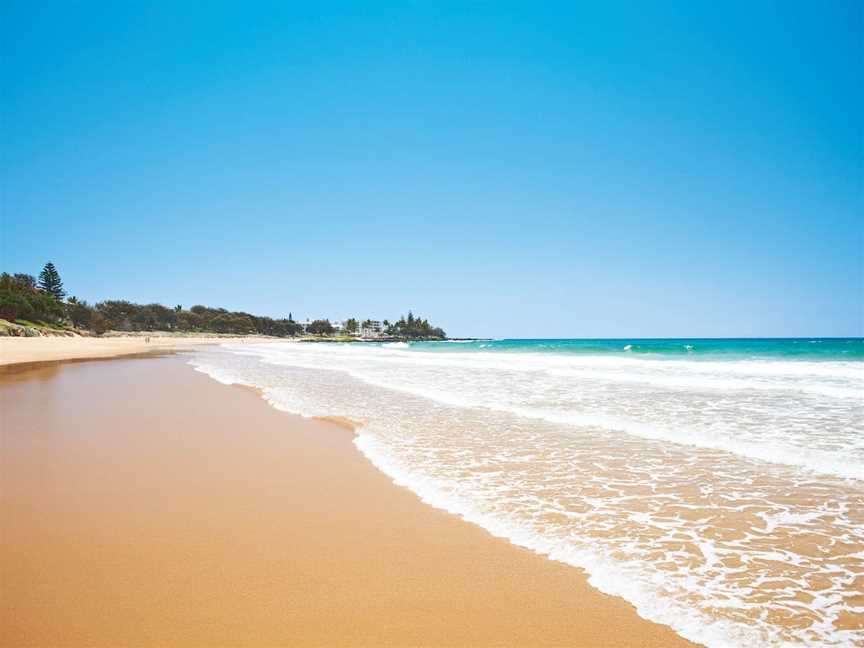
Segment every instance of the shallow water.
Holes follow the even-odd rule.
[[[630,600],[644,617],[670,625],[683,636],[710,646],[797,645],[820,646],[864,646],[864,370],[860,341],[614,341],[511,341],[403,344],[276,344],[233,346],[197,352],[192,364],[220,381],[257,385],[275,407],[309,416],[346,416],[361,425],[356,444],[374,464],[432,504],[458,514],[511,541],[587,570],[595,587]]]

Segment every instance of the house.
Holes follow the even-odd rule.
[[[380,337],[383,333],[383,327],[381,322],[376,320],[366,320],[361,325],[360,332],[360,336],[366,338],[373,338]]]

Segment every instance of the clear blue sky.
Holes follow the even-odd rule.
[[[864,335],[862,2],[423,3],[6,2],[0,8],[2,99],[2,270],[37,273],[46,259],[56,263],[71,294],[93,301],[109,298],[220,306],[276,316],[395,317],[411,308],[456,334],[531,337]]]

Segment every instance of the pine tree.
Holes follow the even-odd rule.
[[[39,276],[39,288],[53,297],[58,301],[62,301],[66,294],[63,288],[63,284],[59,274],[52,262],[47,262]]]

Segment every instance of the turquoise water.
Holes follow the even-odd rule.
[[[573,354],[631,354],[674,357],[687,356],[691,359],[726,357],[730,359],[771,358],[818,360],[864,360],[864,338],[740,338],[728,339],[706,338],[667,338],[657,339],[619,338],[615,339],[517,339],[485,340],[465,342],[410,342],[409,348],[420,351],[452,351],[519,352]]]

